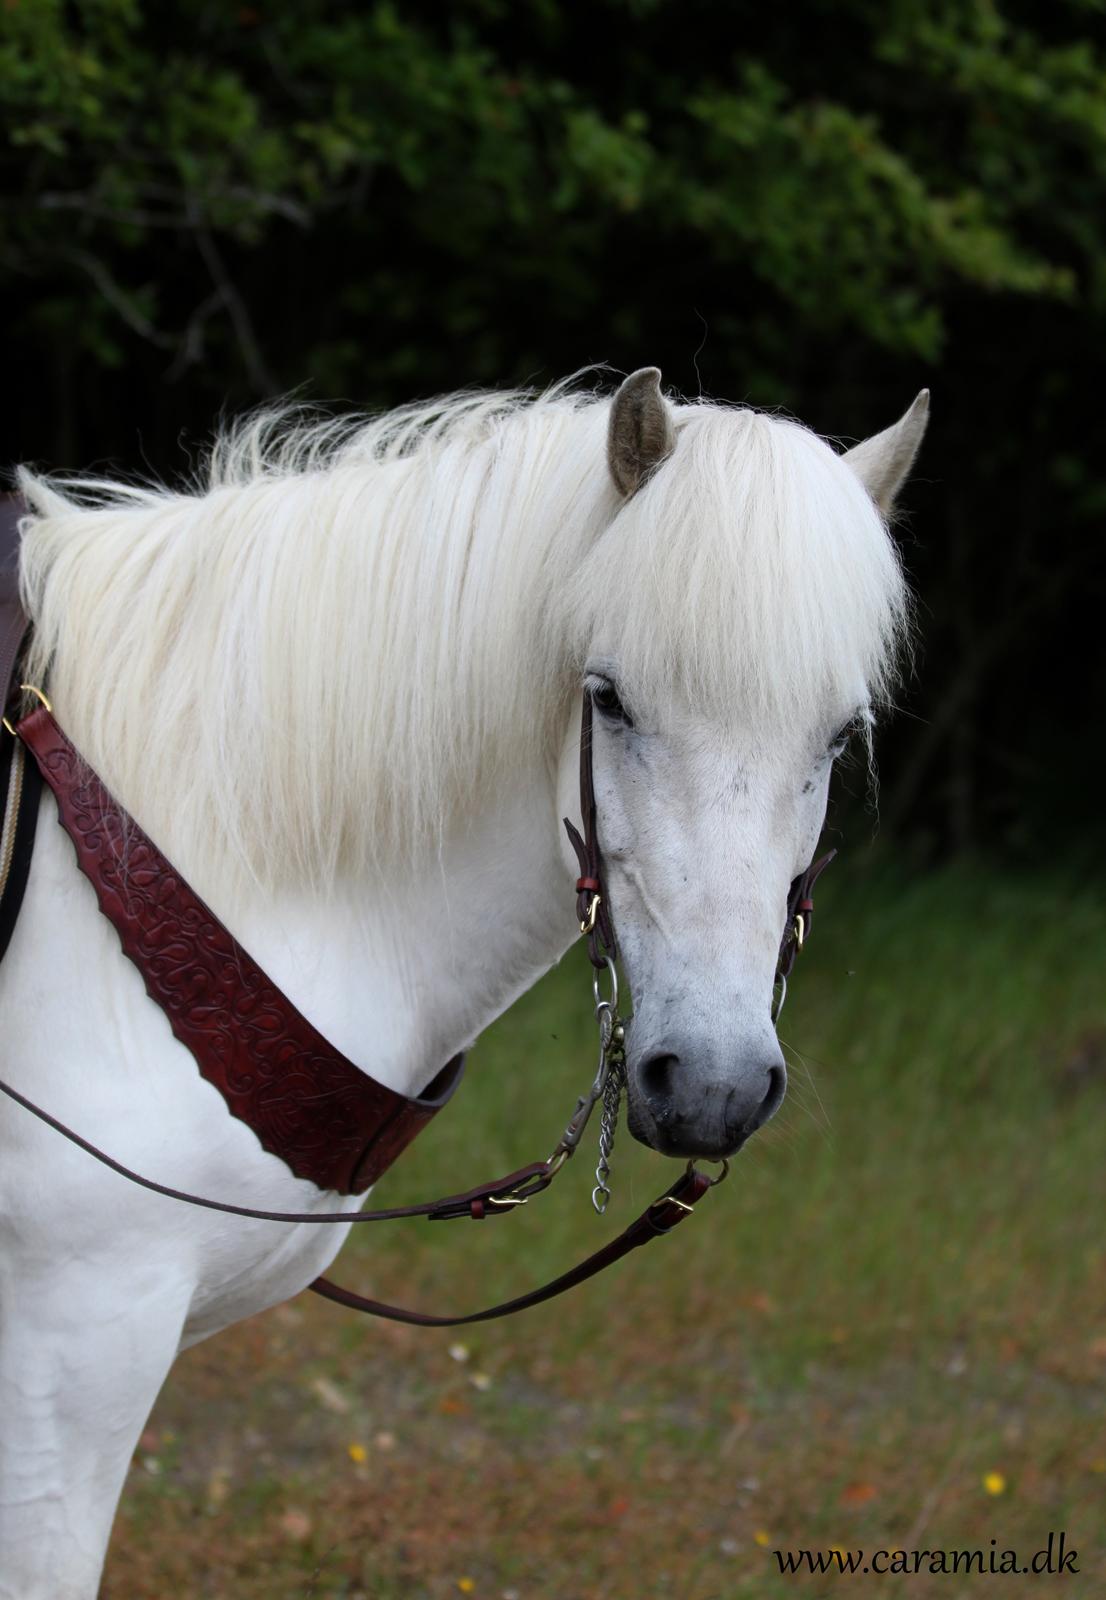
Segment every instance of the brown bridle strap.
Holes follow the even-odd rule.
[[[568,818],[563,819],[566,831],[577,855],[580,871],[576,884],[577,896],[576,908],[582,934],[586,935],[589,960],[598,971],[606,970],[608,961],[617,960],[617,947],[610,904],[602,876],[602,857],[598,838],[597,805],[594,790],[592,753],[593,705],[591,693],[585,689],[582,702],[580,748],[580,800],[583,837]]]
[[[813,863],[793,881],[789,891],[786,926],[777,960],[777,980],[789,978],[797,957],[811,931],[814,911],[813,890],[819,878],[836,857],[837,851],[833,848]]]
[[[0,1091],[102,1164],[133,1183],[162,1196],[202,1208],[258,1220],[300,1224],[370,1223],[425,1215],[430,1221],[464,1217],[481,1219],[513,1210],[549,1185],[556,1169],[547,1162],[533,1164],[492,1184],[433,1202],[384,1210],[322,1214],[269,1211],[212,1200],[157,1183],[129,1169],[40,1108],[8,1084],[0,1081]],[[680,1178],[617,1237],[581,1263],[543,1286],[490,1308],[454,1317],[425,1313],[369,1299],[319,1276],[308,1287],[314,1292],[345,1307],[370,1315],[417,1326],[446,1327],[490,1320],[519,1312],[560,1295],[607,1269],[635,1249],[672,1231],[716,1182],[690,1165]]]
[[[591,693],[585,689],[582,703],[580,749],[580,802],[583,837],[568,817],[562,820],[578,859],[580,874],[576,882],[577,898],[576,908],[582,934],[586,935],[589,960],[599,972],[617,959],[617,944],[610,901],[603,879],[601,850],[598,834],[598,811],[594,788],[593,746],[593,703]],[[788,977],[813,923],[813,888],[838,853],[831,849],[791,882],[788,897],[786,923],[777,960],[777,979]]]
[[[677,1181],[618,1236],[574,1268],[541,1287],[490,1308],[458,1316],[442,1316],[412,1311],[362,1296],[320,1277],[309,1286],[314,1292],[346,1308],[374,1316],[421,1327],[451,1327],[481,1322],[521,1312],[562,1294],[610,1267],[634,1250],[674,1230],[716,1182],[690,1165]]]
[[[110,1170],[147,1191],[196,1207],[255,1220],[295,1224],[324,1225],[376,1222],[421,1217],[434,1221],[468,1218],[479,1220],[509,1212],[549,1186],[557,1170],[550,1162],[535,1162],[491,1183],[433,1201],[373,1211],[343,1211],[330,1213],[270,1211],[212,1199],[170,1187],[139,1174],[86,1139],[1,1079],[0,1092]]]

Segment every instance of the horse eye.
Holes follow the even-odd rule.
[[[593,704],[602,714],[612,720],[617,720],[631,726],[631,720],[622,703],[616,688],[609,680],[600,680],[591,687],[591,696]]]

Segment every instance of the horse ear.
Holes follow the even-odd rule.
[[[928,418],[929,390],[923,389],[903,416],[888,429],[863,441],[845,453],[843,458],[860,478],[883,514],[889,515],[897,495],[911,468],[924,434]]]
[[[649,367],[637,370],[624,380],[612,402],[608,434],[608,460],[615,483],[622,495],[628,498],[638,490],[651,472],[672,452],[675,444],[675,430],[670,409],[661,392],[659,368]]]

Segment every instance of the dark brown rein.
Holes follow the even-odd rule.
[[[314,1177],[321,1159],[334,1171],[334,1151],[316,1149],[317,1139],[291,1148],[275,1122],[267,1140],[257,1104],[236,1105],[229,1088],[233,1075],[201,1027],[192,1026],[166,976],[164,947],[193,943],[201,977],[204,957],[225,984],[228,962],[252,1007],[264,1002],[283,1031],[277,1048],[288,1049],[285,1034],[304,1052],[330,1051],[322,1067],[338,1077],[337,1106],[342,1110],[350,1093],[368,1094],[372,1104],[357,1106],[372,1135],[364,1151],[343,1154],[340,1185],[331,1176],[329,1185],[352,1193],[374,1181],[453,1091],[461,1073],[458,1057],[438,1076],[449,1080],[436,1095],[414,1102],[385,1089],[336,1054],[266,977],[84,763],[43,702],[9,729],[29,752],[57,800],[59,820],[76,847],[78,862],[94,886],[102,910],[119,932],[124,951],[141,971],[149,993],[165,1010],[173,1030],[191,1049],[202,1072],[220,1088],[232,1112],[254,1128],[265,1147],[280,1155],[297,1175]],[[382,1210],[320,1214],[267,1211],[213,1200],[160,1184],[125,1167],[1,1080],[0,1091],[102,1164],[143,1188],[189,1205],[254,1219],[297,1224],[362,1223],[420,1216],[433,1220],[467,1217],[477,1220],[516,1208],[547,1187],[575,1149],[600,1089],[583,1099],[552,1155],[491,1183],[428,1203]],[[688,1164],[687,1170],[621,1234],[576,1267],[543,1286],[497,1306],[454,1318],[425,1314],[371,1300],[319,1277],[310,1286],[316,1293],[354,1310],[421,1326],[453,1326],[512,1314],[557,1296],[676,1227],[717,1181]],[[589,936],[589,957],[597,969],[612,967],[616,940],[603,883],[591,760],[592,702],[585,693],[581,729],[581,809],[584,837],[564,819],[582,869],[576,886],[582,931]],[[777,975],[784,981],[812,922],[812,886],[832,855],[811,866],[792,886]],[[245,1052],[257,1043],[251,1034],[230,1041]],[[195,969],[186,961],[175,973],[193,980]]]

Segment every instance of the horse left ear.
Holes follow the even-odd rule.
[[[929,389],[923,389],[905,414],[891,427],[848,450],[842,457],[860,478],[883,514],[889,515],[897,495],[911,468],[923,437],[928,419]]]
[[[634,494],[648,476],[673,450],[675,443],[675,430],[670,409],[661,392],[659,368],[651,367],[637,370],[623,381],[612,402],[608,433],[608,457],[611,473],[620,492],[627,498]]]

